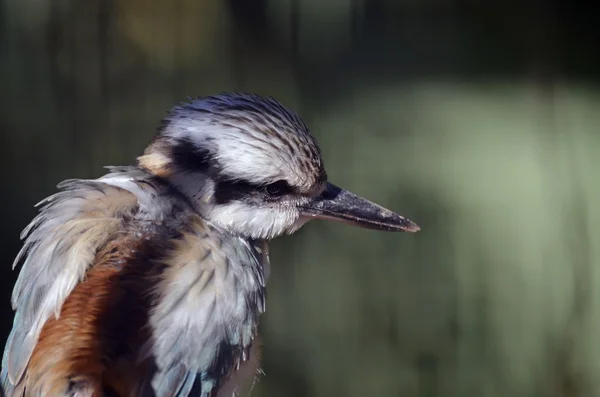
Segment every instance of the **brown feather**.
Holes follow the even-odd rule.
[[[152,291],[162,267],[154,258],[158,257],[157,243],[154,239],[123,236],[108,244],[97,254],[95,264],[86,274],[86,279],[77,286],[64,303],[59,318],[52,318],[45,325],[32,355],[25,381],[26,391],[38,391],[63,392],[74,386],[92,390],[92,396],[102,396],[104,390],[111,390],[115,395],[128,396],[144,370],[144,366],[136,368],[135,356],[141,344],[148,339],[146,326],[150,303],[148,291]]]

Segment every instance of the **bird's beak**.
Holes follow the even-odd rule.
[[[308,218],[334,220],[353,225],[370,229],[387,231],[410,232],[415,232],[420,230],[419,226],[411,221],[366,199],[338,187],[330,183],[328,183],[325,189],[320,195],[315,197],[308,203],[300,206],[301,215]]]

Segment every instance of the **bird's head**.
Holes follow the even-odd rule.
[[[416,231],[420,228],[411,221],[356,195],[328,183],[321,153],[316,141],[300,117],[272,98],[265,98],[249,94],[224,94],[194,100],[174,108],[165,119],[158,135],[138,160],[141,167],[168,181],[188,198],[205,219],[234,234],[251,238],[270,239],[285,233],[292,233],[312,218],[330,219],[368,228],[391,231]]]

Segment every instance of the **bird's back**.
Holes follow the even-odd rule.
[[[47,199],[39,215],[23,233],[27,240],[15,264],[23,263],[13,294],[13,306],[16,311],[13,328],[6,346],[2,364],[2,386],[6,396],[186,396],[192,389],[200,395],[209,395],[248,351],[255,334],[258,313],[264,303],[264,274],[257,258],[261,256],[259,245],[240,239],[229,239],[209,225],[192,210],[185,200],[165,184],[136,168],[117,170],[95,181],[69,181],[62,184],[59,193]],[[224,311],[238,320],[239,327],[230,329],[224,317]]]

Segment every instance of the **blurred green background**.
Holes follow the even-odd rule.
[[[169,0],[2,0],[0,10],[0,69],[2,214],[0,335],[4,341],[13,320],[8,297],[17,274],[9,268],[20,246],[18,234],[35,213],[33,206],[65,178],[101,176],[104,165],[130,164],[142,151],[169,107],[187,97],[237,90],[274,96],[302,115],[321,144],[331,180],[415,220],[423,230],[414,236],[380,233],[314,221],[295,235],[273,242],[267,314],[262,318],[265,375],[252,396],[261,397],[401,396],[406,397],[600,397],[600,182],[597,173],[600,168],[600,31],[592,6],[565,1],[481,2],[462,0]]]

